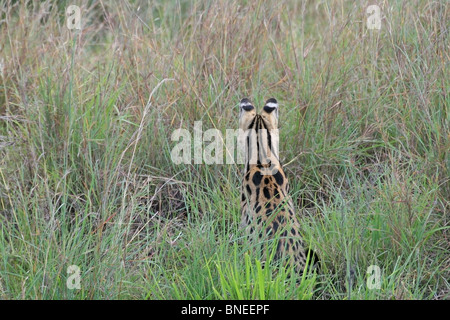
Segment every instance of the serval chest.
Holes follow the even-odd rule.
[[[245,171],[242,183],[241,196],[241,223],[248,233],[250,240],[262,242],[277,238],[275,258],[286,257],[290,263],[294,265],[297,271],[302,272],[306,262],[305,247],[299,232],[300,227],[289,192],[288,181],[279,160],[278,153],[278,103],[274,98],[267,100],[261,114],[257,114],[254,107],[248,99],[241,100],[240,111],[241,147],[245,147]]]

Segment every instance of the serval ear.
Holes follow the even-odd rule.
[[[239,125],[240,129],[247,130],[250,126],[254,119],[256,115],[256,111],[250,100],[246,98],[245,98],[240,101],[240,102]]]
[[[265,120],[269,122],[271,128],[268,129],[274,129],[278,128],[279,108],[277,100],[275,98],[271,98],[266,101],[266,102],[263,108],[262,116]]]
[[[245,110],[246,111],[250,111],[255,108],[254,107],[251,102],[248,98],[243,98],[240,102],[240,108]]]

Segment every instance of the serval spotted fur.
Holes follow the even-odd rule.
[[[270,98],[265,104],[260,114],[258,114],[249,99],[242,99],[240,103],[240,109],[239,126],[241,134],[240,146],[245,148],[245,172],[242,184],[241,195],[241,203],[242,225],[247,231],[251,241],[262,242],[277,238],[275,259],[286,258],[287,264],[293,265],[297,272],[302,273],[306,264],[308,252],[299,232],[300,228],[299,218],[296,214],[292,200],[288,194],[289,190],[288,181],[279,160],[278,151],[278,104],[276,99]],[[318,257],[311,251],[309,261],[315,264]]]

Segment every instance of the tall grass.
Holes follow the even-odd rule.
[[[449,182],[449,6],[445,2],[411,1],[378,2],[383,16],[380,31],[366,28],[368,2],[338,1],[174,1],[99,1],[0,1],[0,298],[5,299],[365,299],[448,299],[450,285]],[[174,145],[170,135],[179,127],[193,132],[194,121],[203,121],[203,129],[216,128],[223,131],[237,128],[237,102],[248,96],[259,106],[269,97],[276,97],[281,104],[280,151],[302,221],[303,236],[321,257],[321,272],[304,279],[276,265],[262,268],[260,257],[245,240],[239,228],[239,189],[242,169],[239,165],[173,164],[170,153]],[[81,7],[82,30],[67,29],[65,9],[72,3]],[[373,264],[381,268],[381,288],[371,290],[367,285],[367,268]],[[80,267],[81,289],[68,289],[71,264]]]

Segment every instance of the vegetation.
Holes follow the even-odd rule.
[[[381,11],[381,29],[367,29],[367,1],[241,1],[233,0],[157,1],[4,1],[0,1],[0,299],[434,299],[447,299],[450,291],[450,214],[449,151],[450,147],[449,6],[445,1],[378,1]],[[238,102],[244,97],[250,97],[259,108],[266,99],[276,97],[280,104],[280,153],[302,223],[304,238],[322,259],[322,269],[317,275],[301,276],[272,264],[263,268],[258,255],[239,230],[240,214],[239,202],[242,165],[175,164],[171,159],[172,134],[178,127],[193,132],[194,121],[202,121],[203,129],[216,128],[223,132],[237,128]],[[82,30],[67,28],[67,6],[79,5]],[[380,289],[369,288],[367,269],[373,264],[381,269]],[[73,274],[68,267],[74,265],[80,270],[80,289],[69,289]]]

